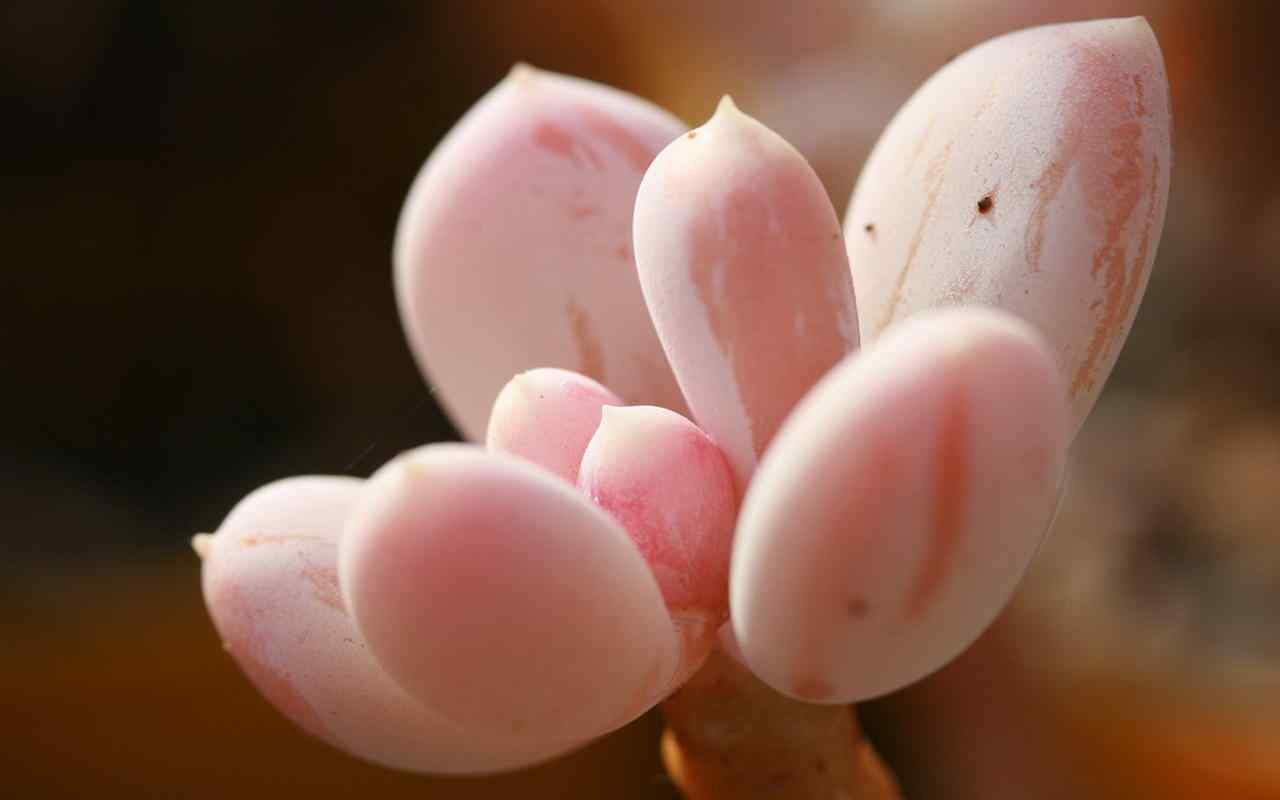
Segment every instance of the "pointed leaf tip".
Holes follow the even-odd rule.
[[[213,535],[208,533],[198,533],[193,536],[190,543],[193,550],[201,560],[204,560],[208,555],[212,546]]]

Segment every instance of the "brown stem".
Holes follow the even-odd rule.
[[[751,800],[755,798],[784,798],[788,800],[900,800],[897,782],[861,732],[851,707],[812,705],[787,698],[763,684],[744,667],[716,649],[700,672],[662,705],[668,725],[662,741],[663,760],[674,781],[689,800]]]

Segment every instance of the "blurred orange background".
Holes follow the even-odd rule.
[[[170,4],[153,0],[10,0],[0,11],[0,94],[4,99],[0,239],[5,244],[0,349],[6,382],[0,497],[8,522],[0,568],[0,634],[10,646],[0,670],[6,732],[0,735],[0,794],[17,797],[339,797],[358,790],[374,797],[675,797],[658,763],[656,716],[568,758],[531,771],[486,779],[433,779],[370,768],[306,739],[260,700],[223,653],[199,599],[198,564],[186,543],[257,485],[293,473],[366,473],[408,446],[457,436],[428,395],[402,340],[390,287],[389,250],[399,205],[419,165],[453,122],[517,60],[610,83],[650,98],[698,125],[725,91],[806,153],[843,211],[861,162],[894,109],[950,56],[998,33],[1047,21],[1147,14],[1163,46],[1173,89],[1176,163],[1169,216],[1148,298],[1108,392],[1077,446],[1075,474],[1053,537],[1013,609],[971,653],[923,685],[867,706],[863,716],[911,798],[1280,796],[1280,492],[1280,111],[1269,86],[1280,73],[1280,10],[1262,1],[964,0],[856,2],[566,0],[335,4],[288,2]]]

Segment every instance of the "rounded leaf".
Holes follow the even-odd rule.
[[[226,648],[259,690],[288,718],[307,732],[353,755],[391,767],[434,773],[481,773],[517,768],[561,754],[578,743],[542,736],[500,737],[469,732],[408,696],[373,660],[347,612],[338,586],[337,557],[339,533],[360,492],[361,480],[332,477],[300,477],[275,482],[252,493],[236,506],[215,534],[197,537],[196,544],[203,557],[202,577],[207,606]]]
[[[819,179],[799,153],[774,132],[742,113],[725,97],[712,120],[666,147],[646,173],[635,206],[635,247],[642,288],[666,352],[699,426],[714,438],[729,459],[742,489],[774,432],[799,398],[829,369],[858,344],[857,324],[852,287],[838,220]]]
[[[895,690],[941,667],[974,640],[1004,606],[1040,544],[1054,510],[1066,444],[1064,389],[1051,353],[1034,330],[1011,316],[985,310],[963,309],[920,315],[837,367],[802,401],[762,460],[741,509],[731,573],[732,622],[747,663],[767,683],[790,696],[818,702],[854,702]]]
[[[924,85],[900,111],[875,147],[855,190],[845,225],[864,341],[873,340],[897,320],[929,307],[973,304],[1002,308],[1027,320],[1044,334],[1066,375],[1074,432],[1088,414],[1127,336],[1144,291],[1164,222],[1170,174],[1170,112],[1167,80],[1159,47],[1146,20],[1135,18],[1050,26],[1022,31],[989,41],[949,63]]]
[[[526,459],[575,484],[583,454],[600,423],[602,408],[607,405],[621,405],[622,401],[608,389],[587,377],[569,371],[552,368],[539,368],[514,376],[499,394],[490,417],[485,444],[490,451],[510,453]]]
[[[393,460],[370,479],[346,527],[340,555],[341,586],[356,623],[378,662],[412,695],[468,729],[503,735],[538,735],[554,740],[583,739],[604,733],[646,710],[664,691],[677,666],[678,650],[672,626],[656,582],[626,532],[572,486],[525,461],[463,445],[430,445]]]
[[[612,387],[626,401],[683,409],[683,401],[664,357],[640,292],[631,246],[631,215],[641,176],[656,152],[686,129],[678,120],[638,98],[589,82],[518,67],[461,120],[431,156],[416,179],[401,213],[394,250],[396,295],[411,348],[445,408],[469,439],[480,440],[495,397],[512,375],[538,366],[572,369]]]
[[[651,406],[607,407],[582,460],[578,486],[623,525],[653,572],[683,643],[681,666],[673,682],[678,684],[700,666],[715,642],[715,633],[728,616],[728,573],[737,500],[733,474],[719,448],[705,433],[677,413]]]

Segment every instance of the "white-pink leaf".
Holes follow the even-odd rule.
[[[488,450],[520,456],[575,484],[583,454],[600,424],[602,409],[608,405],[621,405],[622,401],[604,386],[580,374],[553,368],[539,368],[517,375],[508,382],[495,401],[486,436]]]
[[[858,701],[906,686],[945,664],[978,636],[1007,602],[1042,539],[1054,509],[1066,444],[1065,392],[1052,355],[1034,329],[1009,315],[980,308],[930,312],[907,322],[833,369],[798,406],[761,462],[741,509],[731,572],[732,622],[746,660],[755,673],[779,691],[817,703]]]
[[[1045,335],[1065,372],[1075,431],[1093,405],[1125,340],[1143,295],[1164,222],[1170,174],[1170,112],[1167,80],[1159,46],[1143,18],[1044,26],[1000,37],[977,47],[940,69],[899,112],[872,153],[856,188],[845,226],[864,342],[877,338],[894,322],[925,308],[975,303],[1009,310],[1031,323]]]
[[[691,675],[710,652],[716,632],[728,616],[728,569],[738,501],[733,475],[722,452],[706,434],[676,412],[651,406],[605,407],[603,418],[582,459],[578,486],[623,525],[652,570],[685,648],[674,685]]]
[[[445,407],[469,439],[479,440],[498,390],[515,374],[536,367],[570,368],[609,386],[628,402],[685,407],[640,294],[631,243],[632,212],[640,179],[656,152],[686,129],[677,119],[633,96],[589,82],[518,66],[459,122],[423,167],[402,210],[395,246],[395,282],[401,316],[412,350]]]
[[[667,354],[696,421],[723,448],[743,489],[757,460],[796,401],[859,340],[853,293],[839,222],[819,179],[796,150],[762,124],[740,112],[727,97],[709,122],[666,147],[646,173],[636,202],[635,247],[644,295]]]
[[[196,545],[203,558],[203,588],[209,611],[228,651],[259,690],[277,709],[307,732],[353,755],[395,768],[437,773],[473,774],[512,769],[560,755],[580,743],[541,735],[501,736],[468,731],[409,696],[376,664],[350,617],[338,587],[337,558],[339,534],[361,490],[362,481],[332,477],[302,477],[279,481],[253,492],[234,508],[215,534],[197,536]]]
[[[657,583],[624,529],[571,485],[523,460],[465,445],[427,445],[393,460],[369,480],[346,525],[338,562],[344,598],[375,659],[408,693],[465,728],[493,735],[540,736],[552,741],[582,740],[601,735],[642,713],[663,695],[679,663],[679,645]]]

